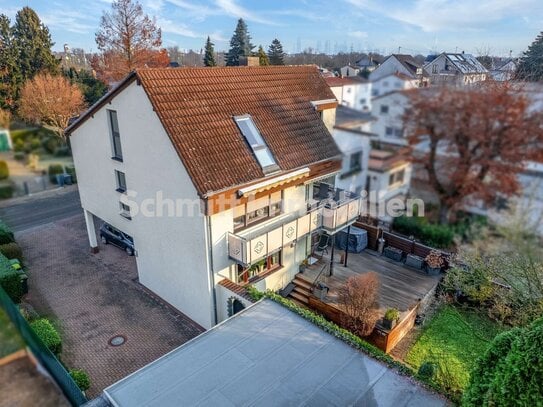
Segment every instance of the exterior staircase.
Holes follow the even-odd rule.
[[[297,304],[304,307],[308,307],[309,300],[309,296],[311,296],[312,284],[307,280],[299,274],[297,274],[292,282],[293,288],[288,295],[288,298],[292,300]]]

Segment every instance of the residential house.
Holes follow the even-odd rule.
[[[400,73],[394,73],[384,76],[383,76],[378,79],[371,81],[371,88],[372,98],[389,93],[394,91],[398,91],[416,88],[418,88],[420,83],[419,79],[414,79],[407,75]]]
[[[345,77],[354,77],[358,76],[361,70],[359,67],[349,64],[340,68],[340,76]]]
[[[383,61],[369,76],[370,81],[374,82],[382,78],[396,73],[401,74],[413,80],[418,80],[419,82],[418,87],[427,86],[428,80],[428,75],[423,68],[422,64],[416,61],[411,55],[403,54],[392,54]]]
[[[508,81],[513,79],[515,74],[518,67],[518,60],[512,59],[510,58],[504,61],[503,61],[490,71],[490,75],[494,80],[499,81]]]
[[[430,76],[430,82],[434,85],[441,85],[464,86],[486,80],[488,78],[489,72],[472,54],[460,53],[443,53],[438,56],[426,64],[424,68]]]
[[[68,128],[78,179],[80,196],[92,251],[98,250],[94,219],[100,219],[131,236],[135,246],[139,282],[204,327],[209,328],[247,305],[238,287],[251,283],[260,290],[285,288],[299,270],[299,266],[312,252],[312,240],[322,229],[332,234],[352,223],[359,215],[360,199],[351,192],[336,190],[328,184],[341,169],[341,153],[330,134],[335,120],[336,99],[315,66],[242,66],[238,67],[140,69],[132,73]]]
[[[407,145],[403,122],[403,116],[409,101],[407,93],[414,90],[408,90],[406,91],[393,91],[377,96],[372,99],[372,116],[376,118],[372,125],[371,132],[375,134],[379,140],[389,143],[401,145]]]
[[[342,189],[352,191],[359,194],[366,189],[367,173],[370,149],[370,139],[372,135],[370,131],[373,118],[370,113],[364,112],[340,105],[336,111],[336,119],[334,129],[332,134],[343,156],[342,170],[336,177],[335,185]]]
[[[325,77],[326,82],[330,87],[336,98],[340,104],[356,110],[367,112],[371,112],[371,92],[372,86],[369,81],[361,77]]]
[[[355,62],[355,65],[358,67],[363,71],[371,72],[377,68],[383,60],[382,56],[371,54],[367,55],[363,55],[360,59]]]

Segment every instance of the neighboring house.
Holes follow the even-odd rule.
[[[428,80],[428,75],[423,68],[422,64],[416,61],[411,55],[403,54],[392,54],[383,61],[369,76],[370,81],[374,82],[382,78],[395,74],[400,74],[410,79],[419,81],[418,87],[427,86]]]
[[[325,78],[326,82],[330,87],[336,98],[340,104],[351,108],[365,112],[371,112],[371,94],[372,84],[367,80],[359,76],[357,77],[329,77]]]
[[[408,96],[408,92],[412,92],[416,90],[409,90],[405,91],[394,91],[372,98],[372,116],[376,118],[372,125],[371,132],[375,134],[379,140],[389,143],[401,145],[407,145],[403,122],[403,116],[409,101]]]
[[[332,134],[343,155],[343,163],[341,172],[336,177],[336,186],[342,189],[353,191],[358,194],[366,189],[367,172],[370,148],[371,124],[374,119],[369,113],[366,113],[343,106],[338,106],[336,113],[336,120],[333,132]]]
[[[372,98],[378,96],[394,91],[406,90],[409,89],[418,88],[420,83],[419,79],[414,79],[404,74],[398,73],[392,73],[392,74],[380,77],[381,78],[371,81],[371,86]]]
[[[355,65],[363,71],[366,71],[371,72],[377,68],[383,60],[383,58],[379,56],[375,55],[365,55],[355,62]]]
[[[260,290],[285,288],[299,270],[299,266],[312,252],[312,238],[322,230],[332,234],[354,222],[360,212],[360,199],[349,192],[331,189],[323,180],[332,180],[341,169],[341,153],[329,132],[335,121],[336,99],[315,66],[270,66],[266,67],[190,68],[141,69],[132,73],[68,128],[78,179],[79,191],[92,250],[97,251],[95,219],[101,219],[132,237],[135,245],[139,282],[207,329],[247,305],[238,287],[251,283]]]
[[[412,379],[359,351],[330,332],[326,332],[309,321],[275,302],[265,299],[139,370],[105,389],[95,405],[125,407],[138,405],[150,407],[197,406],[379,406],[388,407],[399,406],[440,407],[450,405],[446,399],[422,386]]]
[[[489,72],[473,55],[464,53],[442,53],[434,59],[427,63],[424,68],[430,76],[430,81],[432,85],[441,85],[464,86],[479,82],[484,81],[488,78]]]
[[[410,187],[412,171],[412,165],[409,159],[408,149],[394,144],[379,142],[378,145],[371,149],[368,166],[368,170],[367,189],[369,193],[369,204],[368,206],[371,216],[388,222],[392,221],[392,217],[386,212],[386,206],[389,201],[394,198],[399,199],[404,202],[407,197]]]
[[[348,64],[348,65],[345,66],[340,68],[340,76],[345,77],[354,77],[358,76],[361,70],[359,67]]]
[[[504,61],[494,69],[490,70],[490,74],[493,79],[497,81],[508,81],[513,79],[515,74],[518,67],[518,61],[513,59],[509,59]]]

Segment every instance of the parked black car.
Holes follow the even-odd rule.
[[[127,254],[131,256],[134,255],[135,249],[133,240],[130,236],[108,224],[104,223],[100,228],[100,237],[103,244],[108,244],[110,243],[117,246],[126,251]]]

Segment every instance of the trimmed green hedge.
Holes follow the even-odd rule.
[[[4,222],[0,220],[0,245],[3,244],[11,243],[15,241],[13,232],[11,230]]]
[[[48,173],[50,182],[54,184],[58,184],[57,183],[56,175],[64,173],[64,169],[63,165],[59,164],[51,164],[48,169]]]
[[[0,199],[8,199],[12,197],[14,193],[14,187],[11,181],[0,181]]]
[[[455,233],[453,228],[447,225],[429,224],[425,218],[415,217],[408,217],[404,215],[394,219],[393,229],[400,233],[408,236],[412,235],[416,238],[421,240],[425,244],[432,247],[443,249],[447,249],[451,247],[454,242]]]
[[[90,385],[90,379],[88,375],[84,370],[80,369],[72,369],[68,371],[70,372],[69,373],[72,378],[81,391],[85,391],[89,389]]]
[[[4,255],[7,259],[17,259],[21,262],[23,262],[23,255],[22,250],[18,244],[14,242],[10,243],[0,245],[0,253]]]
[[[10,262],[4,255],[0,254],[0,285],[12,300],[15,303],[19,303],[24,293],[22,284],[21,279],[21,273],[13,268]]]
[[[77,183],[77,178],[76,171],[74,166],[66,166],[65,169],[67,174],[71,176],[72,183]]]
[[[53,325],[49,320],[45,318],[41,318],[34,321],[30,323],[30,326],[43,343],[52,353],[56,355],[60,354],[62,347],[62,341],[60,335],[56,329]]]
[[[1,160],[0,163],[0,180],[4,180],[9,178],[9,170],[7,162],[3,160]]]

